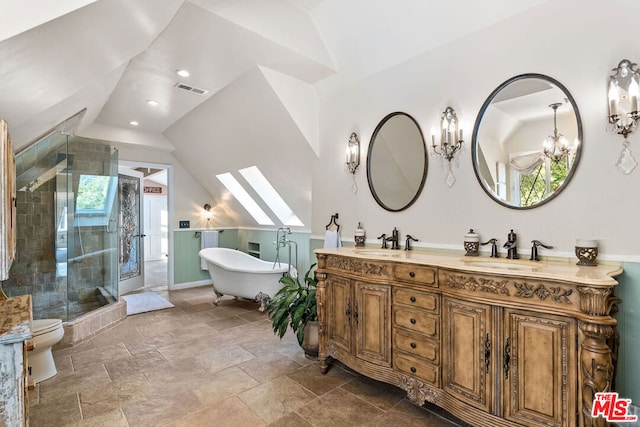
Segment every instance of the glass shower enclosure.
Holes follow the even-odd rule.
[[[111,146],[70,136],[56,131],[16,154],[17,221],[17,255],[9,274],[9,280],[3,283],[4,290],[10,296],[28,293],[32,295],[34,318],[56,318],[69,321],[95,309],[116,301],[118,296],[118,152]]]

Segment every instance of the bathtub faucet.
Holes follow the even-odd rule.
[[[291,231],[289,227],[280,227],[277,231],[276,240],[274,243],[276,247],[276,255],[274,263],[274,268],[276,265],[280,266],[280,248],[289,247],[289,257],[288,261],[289,267],[288,275],[291,275],[291,244],[295,244],[296,248],[295,257],[296,255],[296,269],[297,267],[297,243],[288,239],[286,234],[291,234]]]
[[[291,234],[291,231],[289,227],[280,227],[277,231],[276,240],[274,243],[276,246],[276,250],[277,254],[280,247],[285,247],[287,244],[287,234]]]

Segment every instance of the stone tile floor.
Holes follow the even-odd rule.
[[[325,376],[319,373],[318,363],[306,359],[292,333],[280,340],[272,333],[268,316],[257,311],[257,304],[243,300],[227,299],[215,307],[210,286],[171,292],[159,291],[174,304],[174,308],[130,316],[112,328],[77,346],[53,351],[59,374],[37,385],[30,395],[30,427],[51,426],[220,426],[296,426],[462,426],[442,417],[444,413],[437,408],[432,412],[409,403],[401,389],[363,377],[336,362]]]

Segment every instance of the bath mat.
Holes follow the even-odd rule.
[[[174,307],[174,305],[154,292],[145,292],[141,293],[121,296],[127,303],[127,315],[131,315]]]

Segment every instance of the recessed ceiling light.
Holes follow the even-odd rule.
[[[190,74],[189,71],[188,71],[184,69],[179,69],[175,71],[177,75],[178,75],[182,77],[189,77]]]
[[[133,126],[138,126],[139,124],[139,122],[135,121],[130,121],[129,124]]]
[[[155,100],[150,99],[145,101],[149,105],[154,106],[158,106],[159,104],[159,102]]]

